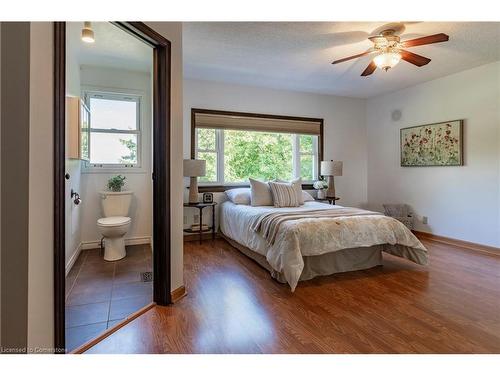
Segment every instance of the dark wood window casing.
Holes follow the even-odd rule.
[[[196,121],[197,115],[209,115],[223,117],[223,116],[230,117],[248,118],[250,124],[253,118],[257,124],[261,120],[275,120],[282,121],[285,125],[291,125],[289,133],[304,133],[303,128],[309,124],[315,130],[312,132],[318,135],[318,176],[319,174],[319,166],[323,156],[323,150],[324,146],[323,137],[323,126],[324,120],[319,118],[315,118],[291,116],[275,115],[258,113],[238,112],[206,109],[192,108],[191,111],[191,158],[195,159],[196,131],[197,126]],[[231,188],[242,187],[242,184],[233,186],[228,183],[223,185],[211,185],[199,186],[199,192],[222,192]],[[303,184],[303,189],[308,190],[313,189],[312,184]],[[297,122],[297,128],[293,129],[293,122]],[[285,132],[283,126],[279,131]],[[256,130],[249,126],[248,130]],[[220,128],[227,128],[221,124]]]

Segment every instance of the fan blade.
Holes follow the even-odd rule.
[[[406,61],[419,67],[427,64],[432,60],[430,59],[425,57],[405,50],[400,50],[401,58]]]
[[[436,43],[444,42],[449,40],[449,36],[443,33],[439,33],[441,34],[437,34],[423,37],[409,40],[401,42],[401,46],[405,48],[411,47]]]
[[[373,61],[371,61],[369,65],[367,67],[362,73],[361,76],[368,76],[372,74],[376,69],[376,67],[377,67]]]
[[[369,50],[359,54],[348,57],[341,59],[333,61],[332,64],[336,64],[347,61],[353,59],[361,57],[369,54],[373,52],[373,50],[371,49]]]

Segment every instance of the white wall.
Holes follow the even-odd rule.
[[[500,62],[496,62],[389,94],[367,100],[368,164],[368,200],[373,208],[380,209],[383,203],[397,202],[410,204],[417,216],[428,216],[428,226],[418,222],[416,229],[448,237],[494,246],[500,246],[500,116],[499,112],[500,94]],[[400,167],[399,150],[399,128],[464,118],[464,151],[465,165],[460,167]],[[391,112],[396,109],[402,110],[402,119],[396,123],[391,120]]]
[[[324,158],[344,161],[343,176],[336,178],[336,189],[341,200],[339,204],[351,206],[363,206],[367,204],[366,177],[366,139],[365,116],[365,100],[361,99],[278,90],[206,81],[184,79],[184,158],[190,158],[190,134],[191,108],[198,108],[297,116],[324,118]],[[191,214],[186,209],[187,225],[193,221]]]
[[[97,227],[97,220],[103,216],[101,208],[99,191],[107,190],[107,182],[110,177],[120,174],[126,177],[125,189],[134,191],[130,214],[132,221],[131,227],[126,235],[126,239],[147,239],[152,237],[152,183],[151,179],[152,153],[151,134],[152,126],[151,85],[151,73],[117,69],[83,65],[81,69],[81,89],[92,89],[142,95],[141,110],[142,156],[142,166],[141,171],[115,170],[110,173],[100,170],[89,171],[84,168],[81,178],[81,188],[80,192],[82,201],[80,205],[82,214],[81,227],[81,240],[83,244],[90,242],[100,241],[101,235]]]

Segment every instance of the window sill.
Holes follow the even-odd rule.
[[[199,185],[198,188],[199,193],[212,192],[223,192],[227,190],[238,188],[248,188],[251,186],[247,184],[219,185],[212,185],[206,184],[204,185]],[[313,184],[311,183],[306,183],[302,184],[302,190],[314,190]]]
[[[81,171],[82,174],[145,174],[149,172],[144,168],[87,168],[83,167]]]

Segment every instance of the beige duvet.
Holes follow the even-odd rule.
[[[394,219],[377,213],[339,206],[333,206],[317,202],[307,202],[304,206],[291,208],[257,207],[238,205],[225,201],[221,208],[221,229],[225,235],[265,257],[272,268],[283,275],[293,291],[296,287],[304,266],[303,256],[314,256],[346,249],[382,245],[384,251],[420,264],[427,264],[427,250],[406,226]],[[271,242],[264,232],[260,232],[259,225],[270,215],[274,216],[279,222],[278,228],[271,223],[265,226],[274,236]],[[283,217],[293,217],[284,221]],[[316,216],[313,211],[319,211]]]

